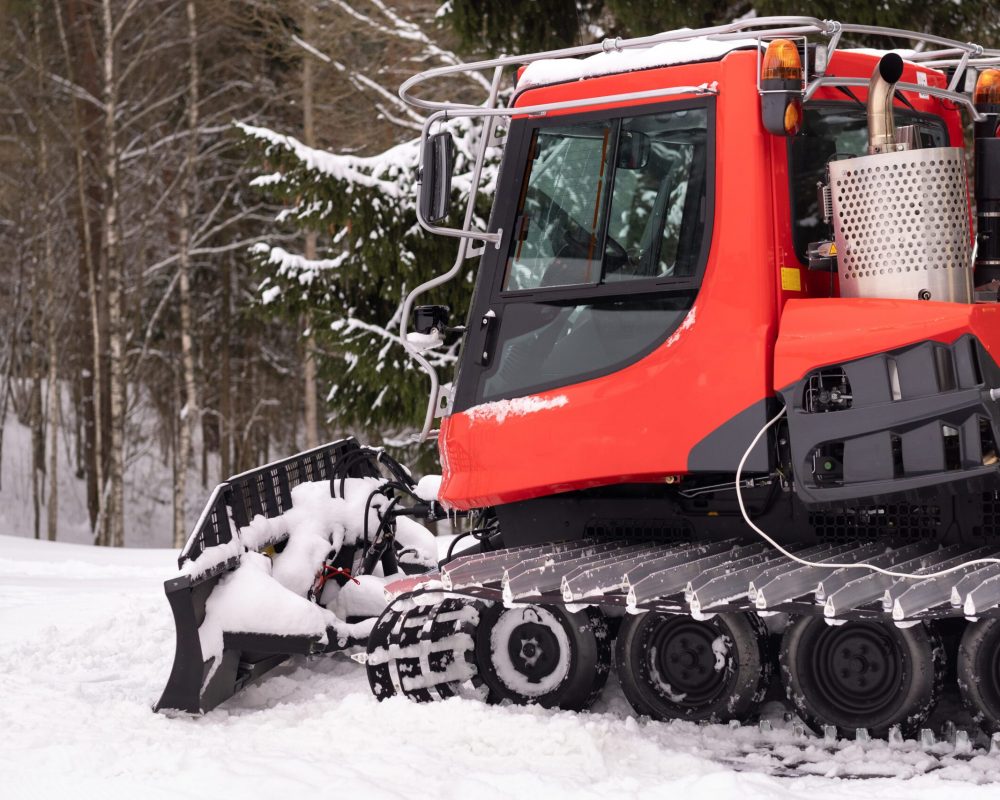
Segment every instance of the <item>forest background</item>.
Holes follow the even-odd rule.
[[[396,96],[398,85],[415,71],[496,54],[525,52],[728,21],[747,15],[800,14],[912,29],[999,46],[1000,12],[994,2],[813,2],[688,0],[264,0],[0,0],[0,445],[0,533],[112,545],[175,546],[185,538],[211,485],[228,475],[347,434],[400,446],[405,459],[433,472],[435,449],[402,445],[422,419],[427,379],[409,360],[394,334],[404,291],[451,266],[456,245],[418,232],[414,215],[415,143],[423,117]],[[431,299],[464,314],[473,285],[471,271]],[[481,103],[487,84],[471,76],[446,87],[450,99]],[[458,170],[467,168],[477,132],[462,129]],[[433,356],[447,377],[457,357],[454,347]]]

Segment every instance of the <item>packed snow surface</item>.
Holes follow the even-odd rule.
[[[998,784],[972,784],[999,772],[1000,758],[984,757],[911,779],[846,780],[826,777],[776,778],[759,772],[762,757],[751,756],[734,765],[713,760],[735,744],[761,736],[755,729],[702,728],[690,723],[664,724],[634,719],[613,682],[590,715],[514,707],[493,707],[465,698],[422,706],[397,697],[380,704],[372,698],[363,667],[342,656],[295,660],[202,718],[172,718],[150,712],[169,673],[174,647],[173,625],[161,581],[175,570],[173,550],[107,550],[0,535],[0,672],[4,677],[0,717],[0,784],[3,798],[196,798],[353,797],[369,799],[425,797],[444,798],[666,798],[687,797],[783,800],[930,800],[960,793],[964,800],[997,798]],[[858,745],[847,745],[826,765],[834,774],[840,764],[874,763],[904,776],[918,770],[919,754],[891,751],[881,742],[864,754]],[[791,737],[788,731],[769,734],[776,747]]]
[[[757,46],[757,39],[735,39],[724,41],[716,41],[700,37],[686,40],[670,41],[644,48],[635,48],[619,51],[602,52],[585,58],[545,59],[533,62],[526,67],[518,82],[518,89],[534,86],[578,80],[602,75],[717,59],[735,49]]]

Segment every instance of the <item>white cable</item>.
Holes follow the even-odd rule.
[[[791,553],[761,529],[750,519],[743,501],[741,485],[741,478],[744,465],[750,454],[764,434],[785,415],[787,407],[783,407],[779,413],[774,417],[758,432],[741,458],[736,472],[735,485],[739,507],[744,520],[759,536],[781,553],[790,559],[806,566],[830,569],[862,569],[896,578],[923,580],[939,577],[979,564],[1000,564],[1000,558],[983,558],[971,560],[945,570],[915,574],[888,570],[874,565],[862,563],[816,562],[801,558]]]

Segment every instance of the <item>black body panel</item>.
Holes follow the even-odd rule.
[[[594,537],[680,542],[736,538],[752,541],[757,538],[740,516],[733,489],[688,499],[681,496],[676,488],[653,485],[628,485],[607,489],[562,494],[496,507],[506,547]],[[947,486],[932,488],[912,498],[899,497],[884,503],[843,503],[808,509],[796,496],[777,485],[744,489],[743,494],[754,522],[783,544],[806,543],[838,543],[891,537],[903,542],[930,541],[941,543],[987,544],[1000,543],[1000,482],[994,480],[991,487],[968,493],[955,493]]]
[[[1000,386],[1000,369],[974,337],[966,335],[950,345],[927,342],[817,370],[780,392],[788,410],[788,429],[796,494],[809,507],[863,500],[877,501],[903,496],[915,498],[938,493],[946,486],[959,495],[996,487],[998,472],[996,445],[1000,422],[1000,405],[990,397],[990,389]]]

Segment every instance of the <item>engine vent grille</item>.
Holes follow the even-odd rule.
[[[937,506],[896,504],[883,506],[859,507],[847,507],[809,513],[809,523],[820,542],[838,543],[887,537],[902,541],[915,541],[935,537],[941,530],[941,509]],[[996,508],[1000,511],[1000,500]]]
[[[982,525],[974,528],[974,535],[983,538],[1000,538],[1000,491],[993,490],[982,493]]]
[[[922,299],[971,302],[971,267],[967,185],[962,149],[949,147],[913,150],[832,161],[829,166],[834,210],[834,222],[841,296]]]
[[[689,522],[683,519],[669,519],[665,520],[649,519],[621,519],[607,520],[598,519],[588,521],[584,530],[584,537],[592,538],[650,540],[669,543],[690,542],[693,538],[693,530]]]

